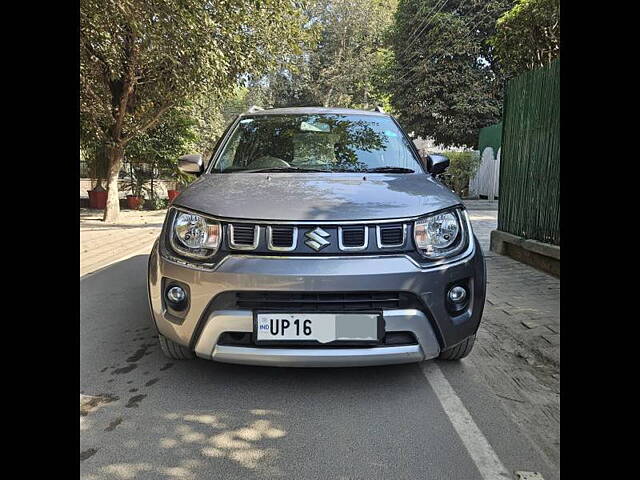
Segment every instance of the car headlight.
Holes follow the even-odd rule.
[[[414,222],[414,238],[416,246],[422,255],[430,259],[439,259],[457,254],[463,249],[466,243],[467,234],[466,229],[466,222],[462,221],[461,215],[459,210],[450,210],[425,217]]]
[[[216,221],[194,213],[180,211],[176,211],[172,222],[170,236],[172,247],[178,252],[187,256],[198,258],[208,258],[215,254],[221,243],[222,229],[220,223]]]

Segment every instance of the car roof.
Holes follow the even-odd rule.
[[[319,114],[334,114],[351,115],[356,114],[360,115],[383,116],[389,116],[388,114],[375,111],[341,108],[309,107],[287,107],[285,108],[278,108],[259,110],[252,112],[247,112],[241,115],[244,116],[282,115],[287,114],[304,114],[308,115]]]

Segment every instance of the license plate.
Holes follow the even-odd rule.
[[[350,341],[377,342],[379,337],[379,325],[380,315],[375,313],[360,313],[356,314],[330,313],[257,313],[255,327],[256,341],[260,342],[297,341],[316,341],[320,343],[327,343],[335,341]]]

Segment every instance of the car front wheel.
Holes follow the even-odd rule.
[[[469,355],[473,347],[475,340],[476,335],[474,334],[469,337],[462,342],[448,349],[442,350],[438,358],[442,360],[459,360]]]
[[[195,357],[194,353],[187,348],[174,342],[159,334],[158,336],[160,345],[163,353],[169,358],[176,360],[187,360],[194,359]]]

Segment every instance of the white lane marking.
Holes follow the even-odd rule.
[[[422,372],[430,384],[456,431],[477,467],[484,480],[495,480],[501,478],[512,478],[485,437],[482,433],[438,366],[434,361],[421,362]]]

